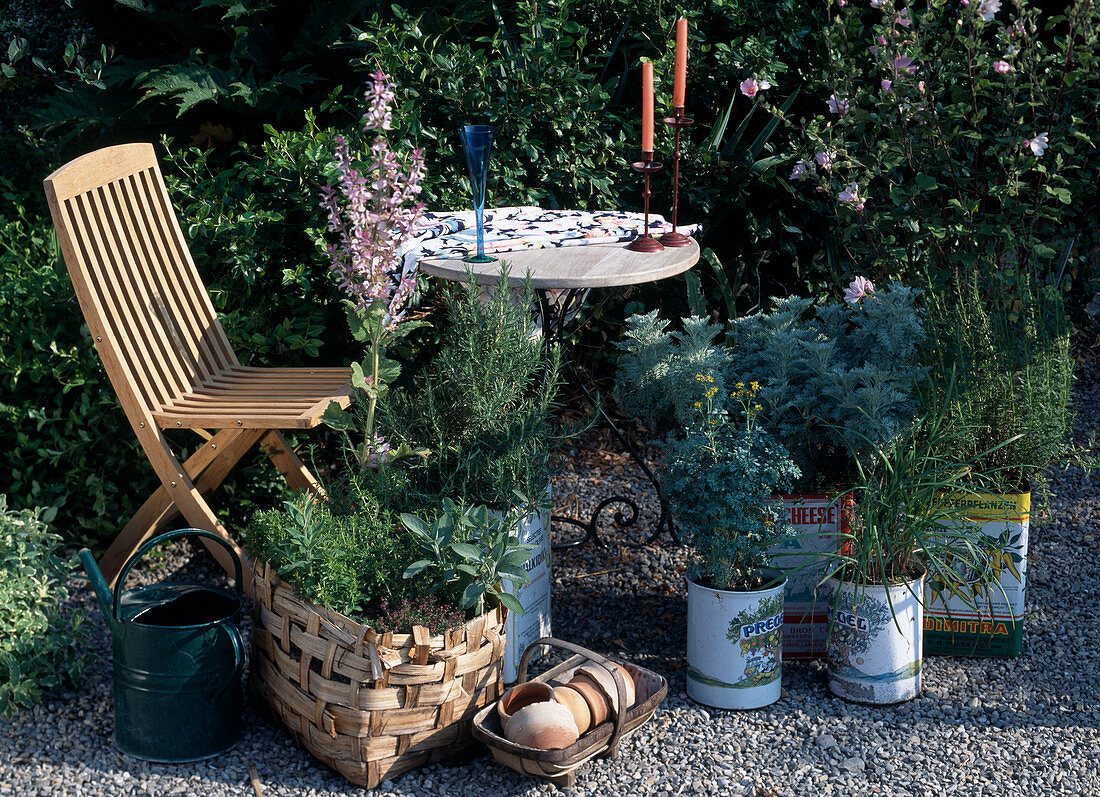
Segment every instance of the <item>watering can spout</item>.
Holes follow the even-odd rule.
[[[84,548],[79,551],[79,557],[85,570],[88,575],[102,609],[104,615],[109,625],[114,625],[114,615],[113,608],[114,596],[110,587],[103,575],[89,549]]]

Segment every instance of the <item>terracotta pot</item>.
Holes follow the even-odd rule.
[[[502,728],[506,728],[508,722],[515,713],[525,707],[539,702],[554,701],[554,691],[552,687],[544,683],[531,681],[516,685],[505,692],[496,705]]]
[[[561,686],[554,689],[554,695],[558,702],[566,706],[572,714],[577,725],[579,734],[584,734],[592,725],[592,715],[586,700],[580,693],[570,686]]]
[[[595,664],[587,664],[578,669],[578,675],[584,675],[597,684],[607,697],[613,712],[618,710],[618,689],[613,675],[601,665]],[[627,687],[627,697],[630,698],[633,686],[632,680],[627,674],[626,679]]]
[[[555,701],[544,701],[529,705],[516,711],[508,722],[505,731],[506,737],[515,744],[536,749],[549,750],[566,748],[576,742],[579,736],[578,728],[569,707]]]
[[[627,702],[626,709],[632,708],[636,700],[636,689],[633,677],[625,667],[616,662],[611,663],[622,673],[625,682]]]
[[[610,704],[600,687],[590,678],[583,674],[577,674],[568,686],[583,697],[589,708],[591,716],[591,728],[597,727],[608,719],[610,715]]]

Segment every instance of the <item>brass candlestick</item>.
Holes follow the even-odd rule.
[[[694,119],[684,116],[685,106],[673,106],[673,116],[662,119],[664,123],[675,130],[675,144],[673,156],[673,195],[671,208],[672,214],[672,230],[656,239],[666,247],[682,247],[691,244],[691,238],[677,232],[678,218],[678,199],[679,165],[682,156],[681,151],[681,129],[693,125]]]
[[[660,242],[649,234],[649,203],[651,195],[650,178],[651,174],[660,170],[664,165],[660,162],[653,160],[653,151],[642,150],[642,161],[632,163],[631,168],[635,171],[644,175],[644,188],[642,194],[644,202],[644,232],[627,245],[626,249],[637,252],[650,253],[661,251],[665,248]]]

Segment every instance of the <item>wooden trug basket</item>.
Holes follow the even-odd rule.
[[[667,681],[657,673],[625,661],[617,662],[629,671],[635,682],[636,694],[634,706],[626,707],[625,684],[622,675],[605,657],[582,647],[550,637],[544,637],[528,646],[521,661],[518,683],[527,681],[527,669],[531,656],[540,646],[547,645],[572,652],[576,655],[531,680],[539,682],[553,681],[582,665],[593,662],[607,669],[615,680],[619,693],[619,711],[608,720],[587,732],[570,747],[556,750],[543,750],[517,745],[505,738],[495,705],[490,705],[477,712],[473,725],[473,736],[488,746],[497,761],[520,773],[546,779],[560,787],[572,787],[575,782],[575,770],[590,759],[601,755],[613,759],[618,756],[620,741],[631,734],[650,719],[667,694]]]
[[[505,609],[499,605],[457,629],[432,637],[424,627],[415,627],[412,634],[379,633],[343,615],[303,601],[291,586],[279,579],[274,568],[265,563],[254,570],[253,581],[256,610],[252,646],[252,681],[256,689],[298,742],[313,755],[357,785],[375,788],[383,781],[416,767],[461,753],[472,745],[470,721],[480,708],[493,705],[502,693]]]

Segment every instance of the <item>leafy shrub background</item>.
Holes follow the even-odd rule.
[[[18,708],[31,706],[39,702],[44,692],[56,690],[77,680],[86,662],[86,654],[78,654],[83,635],[83,614],[62,615],[60,608],[68,597],[67,582],[72,569],[57,556],[61,538],[46,529],[53,513],[34,510],[13,510],[8,508],[6,496],[0,493],[0,716],[9,715]]]

